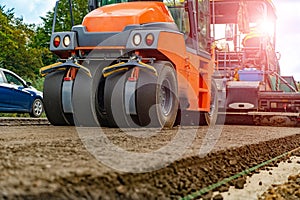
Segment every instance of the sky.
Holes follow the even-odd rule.
[[[277,22],[277,41],[276,50],[281,54],[281,58],[279,62],[281,67],[281,75],[292,76],[298,81],[300,81],[300,56],[299,52],[300,44],[300,0],[272,0],[276,8],[278,17]],[[24,23],[33,23],[37,24],[42,22],[39,16],[45,16],[48,11],[52,10],[55,5],[56,0],[0,0],[0,6],[6,5],[6,8],[15,8],[14,12],[17,17],[23,17]]]
[[[281,69],[281,74],[284,75],[293,76],[298,81],[300,81],[300,56],[299,52],[300,42],[300,0],[273,0],[277,11],[277,43],[276,50],[280,52],[281,58],[279,61]]]
[[[14,12],[17,17],[23,17],[24,22],[29,23],[33,23],[38,24],[36,23],[41,23],[42,21],[39,16],[45,16],[47,12],[53,9],[55,5],[56,0],[0,0],[0,4],[1,6],[5,5],[7,9],[14,8]]]

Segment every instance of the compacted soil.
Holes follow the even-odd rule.
[[[292,155],[297,155],[298,151],[284,154],[300,146],[300,128],[287,127],[239,126],[228,125],[211,128],[205,126],[201,127],[178,127],[171,130],[139,129],[101,129],[100,131],[96,128],[56,127],[49,125],[34,125],[12,126],[4,123],[0,128],[0,199],[156,199],[175,199],[184,198],[221,199],[221,197],[213,197],[213,190],[226,191],[231,185],[237,188],[243,188],[247,175],[255,173],[262,168],[276,166],[279,161],[286,160]],[[260,168],[255,168],[251,171],[246,170],[278,156],[279,158]],[[294,174],[289,181],[299,185],[300,177]],[[229,177],[236,177],[229,181],[223,181]],[[273,188],[269,193],[281,189]],[[237,176],[242,171],[246,172]],[[175,141],[179,139],[182,143]]]

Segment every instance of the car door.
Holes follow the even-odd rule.
[[[9,72],[5,71],[3,71],[4,76],[6,80],[5,87],[6,85],[6,94],[8,95],[7,99],[8,97],[9,102],[7,106],[8,108],[17,111],[29,111],[31,106],[30,107],[31,103],[32,96],[29,92],[25,90],[26,85],[25,84],[22,80],[13,74]]]
[[[5,77],[4,79],[4,75],[1,70],[0,73],[0,111],[6,111],[9,107],[10,101],[9,97],[10,89],[7,84],[6,81]]]

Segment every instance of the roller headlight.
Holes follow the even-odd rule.
[[[141,35],[138,33],[136,33],[133,37],[133,43],[136,47],[137,46],[141,43],[142,38],[141,40]]]
[[[70,37],[71,36],[67,35],[63,38],[63,43],[65,47],[68,47],[70,45],[71,41]]]

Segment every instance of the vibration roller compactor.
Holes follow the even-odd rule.
[[[50,50],[60,57],[59,62],[41,69],[41,74],[45,76],[44,87],[44,103],[46,115],[52,125],[60,125],[120,127],[170,127],[184,123],[193,124],[215,124],[217,117],[218,107],[217,88],[212,78],[214,67],[214,62],[211,57],[210,26],[210,4],[209,0],[194,1],[190,0],[161,1],[134,1],[130,2],[117,0],[89,0],[88,4],[90,11],[84,18],[81,25],[75,25],[69,32],[55,32],[53,28],[50,44]],[[55,16],[53,26],[55,28]]]

